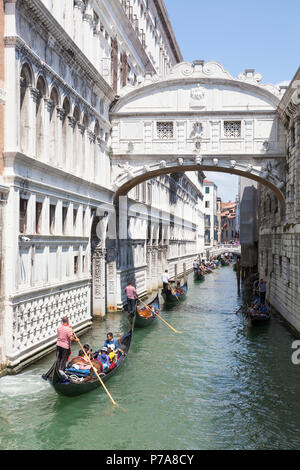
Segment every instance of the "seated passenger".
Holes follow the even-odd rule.
[[[97,360],[92,360],[92,363],[93,369],[91,366],[90,370],[90,374],[88,377],[84,378],[84,382],[86,382],[95,379],[97,376],[94,371],[93,368],[96,370],[99,376],[103,371],[103,367],[102,363]]]
[[[73,367],[74,364],[88,364],[88,362],[85,357],[83,350],[79,350],[78,355],[73,357],[68,365],[69,367]]]
[[[90,358],[94,357],[93,356],[92,348],[91,350],[89,344],[85,344],[83,347],[83,349],[88,356]]]
[[[98,354],[97,358],[100,363],[101,363],[103,367],[103,371],[104,371],[109,368],[110,364],[110,359],[108,353],[107,347],[102,347],[100,351],[100,354]]]
[[[110,361],[110,369],[114,368],[116,364],[117,360],[116,353],[115,354],[115,349],[114,345],[110,345],[108,348],[108,354]]]
[[[113,335],[111,332],[107,334],[107,338],[104,344],[104,345],[107,349],[108,346],[113,344],[115,347],[115,349],[118,349],[119,347],[119,340],[115,340],[113,337]],[[121,336],[122,335],[118,334],[118,337],[121,338]]]
[[[259,312],[263,314],[267,314],[269,310],[267,305],[265,304],[261,304],[261,306],[259,308]]]

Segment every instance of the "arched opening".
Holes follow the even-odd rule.
[[[73,118],[74,122],[73,127],[73,165],[72,165],[74,173],[78,173],[79,169],[81,154],[81,147],[82,145],[79,139],[79,131],[80,115],[80,111],[78,106],[77,105],[74,107],[73,114]]]
[[[22,67],[20,77],[20,146],[21,152],[26,153],[29,151],[30,145],[31,130],[30,109],[31,102],[30,97],[30,88],[32,85],[32,73],[30,68],[28,64],[24,64]]]
[[[51,104],[50,119],[50,162],[53,163],[57,163],[56,158],[57,153],[56,150],[58,134],[57,106],[59,105],[59,95],[57,89],[54,87],[51,92],[50,97]]]
[[[70,108],[71,110],[69,99],[65,96],[63,103],[63,107],[64,113],[62,123],[62,155],[63,167],[66,167],[67,161],[67,155],[69,155],[69,149],[68,142],[69,144],[68,127],[68,117],[70,113]]]
[[[38,96],[36,102],[36,154],[37,158],[42,158],[45,147],[45,134],[44,111],[44,99],[46,96],[46,84],[44,79],[41,75],[38,79],[36,87],[38,91]]]
[[[93,164],[92,166],[93,180],[95,181],[101,173],[101,161],[100,159],[101,155],[99,146],[100,128],[98,120],[95,121],[94,132],[95,137],[94,146]]]
[[[83,125],[82,130],[82,174],[84,175],[88,175],[89,163],[90,156],[88,151],[87,132],[88,134],[89,124],[89,119],[87,114],[85,113],[83,116],[83,122],[82,120]]]

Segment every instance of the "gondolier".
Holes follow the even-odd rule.
[[[163,287],[163,291],[166,292],[168,291],[169,285],[169,279],[168,270],[165,270],[165,271],[162,276]]]
[[[260,281],[258,285],[258,287],[260,299],[261,304],[263,304],[265,303],[266,293],[266,284],[264,280],[262,279],[260,279]]]
[[[62,323],[57,329],[57,341],[56,345],[57,351],[57,357],[58,367],[60,370],[64,370],[69,357],[71,353],[71,341],[79,341],[73,337],[72,329],[69,324],[69,320],[67,316],[62,317]]]
[[[132,313],[135,311],[136,307],[136,299],[138,299],[138,296],[135,288],[132,284],[132,281],[129,281],[128,285],[126,286],[125,291],[127,298],[128,313]]]

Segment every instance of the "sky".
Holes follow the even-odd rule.
[[[235,77],[246,69],[254,69],[263,76],[262,83],[285,84],[293,78],[300,64],[300,0],[253,0],[245,2],[241,0],[164,0],[184,60],[191,62],[195,60],[215,61],[220,62],[229,73]],[[207,173],[207,178],[213,179],[218,186],[218,194],[225,200],[234,200],[237,193],[237,177],[220,174]]]

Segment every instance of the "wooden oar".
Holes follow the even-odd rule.
[[[139,299],[138,299],[141,303],[161,320],[170,328],[176,333],[182,334],[180,333],[183,333],[179,331],[174,328],[168,323],[154,310],[153,310],[141,300]]]
[[[177,295],[176,294],[175,289],[174,291],[170,284],[169,283],[169,285],[170,289],[173,295],[175,295],[179,303],[179,299]]]
[[[107,388],[102,380],[99,375],[97,370],[96,369],[93,365],[89,357],[83,347],[79,339],[75,333],[73,329],[72,328],[73,336],[76,340],[77,339],[80,346],[87,360],[91,366],[97,377],[99,381],[103,387],[110,399],[114,405],[118,406],[109,392]]]

